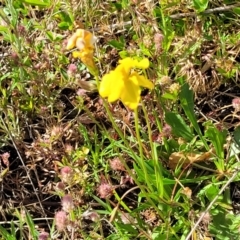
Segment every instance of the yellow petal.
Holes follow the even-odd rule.
[[[80,55],[82,55],[80,58],[83,63],[89,68],[90,66],[90,68],[94,68],[95,66],[93,58],[93,54],[90,52],[84,52]]]
[[[139,86],[136,82],[132,81],[128,80],[130,81],[125,81],[124,91],[122,91],[122,93],[120,97],[121,100],[125,105],[134,110],[135,109],[136,109],[138,105],[140,100],[140,96],[141,90]]]
[[[139,86],[148,88],[149,89],[153,89],[154,86],[152,82],[143,76],[142,76],[135,72],[134,72],[130,75],[129,79],[132,81],[137,82]]]
[[[115,70],[120,71],[124,74],[127,75],[130,73],[131,68],[133,68],[133,61],[132,59],[128,57],[129,58],[127,58],[120,60],[119,59],[119,64]]]
[[[68,40],[68,42],[66,48],[68,50],[69,50],[75,47],[77,38],[77,34],[75,32]]]
[[[121,94],[124,90],[124,81],[121,79],[114,78],[116,79],[112,79],[111,84],[111,89],[110,93],[108,97],[108,101],[111,102],[113,102],[120,98]],[[116,74],[115,77],[117,77]]]
[[[76,42],[76,46],[79,50],[83,50],[85,47],[85,43],[83,39],[81,38],[77,38]]]
[[[149,60],[146,58],[142,59],[141,61],[136,63],[135,66],[136,68],[147,69],[149,66]]]
[[[128,57],[127,58],[121,59],[119,60],[119,64],[126,65],[131,65],[131,67],[132,67],[134,60],[132,58]]]
[[[133,59],[129,57],[128,58],[124,58],[126,59],[119,60],[120,65],[125,67],[125,69],[138,68],[145,69],[149,67],[149,60],[146,58],[145,58],[140,61]]]
[[[83,29],[78,29],[76,32],[77,37],[84,45],[86,47],[94,48],[95,38],[92,33]],[[82,49],[81,47],[80,49]]]
[[[121,83],[119,85],[119,81],[117,81],[115,72],[113,71],[111,71],[111,72],[103,76],[102,80],[100,84],[99,90],[99,94],[103,97],[108,97],[108,101],[111,102],[116,101],[120,96],[120,92],[122,88]],[[118,87],[114,87],[117,86],[118,84]]]
[[[110,92],[111,78],[111,71],[109,74],[105,74],[102,78],[102,82],[101,80],[99,88],[99,94],[102,95],[100,96],[104,98],[109,96]]]
[[[84,40],[87,44],[88,45],[93,47],[94,44],[96,39],[95,38],[91,32],[87,31],[85,31],[84,34]]]
[[[79,50],[83,49],[85,47],[95,48],[94,47],[95,38],[92,33],[83,29],[77,29],[75,33],[69,38],[67,46],[67,50],[69,50],[75,47],[76,46],[76,42],[78,42],[78,46]]]
[[[76,41],[76,46],[79,50],[92,49],[93,52],[94,48],[94,44],[93,46],[94,43],[93,36],[90,32],[84,31],[86,32],[83,37],[78,37]]]
[[[77,29],[75,35],[76,33],[77,38],[83,38],[84,36],[84,34],[86,30],[82,29]]]
[[[74,58],[81,58],[82,57],[82,53],[79,51],[74,51],[72,54]]]

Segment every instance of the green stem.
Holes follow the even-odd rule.
[[[132,177],[134,181],[139,187],[144,196],[147,200],[154,208],[158,213],[162,220],[164,221],[164,217],[161,212],[153,201],[149,196],[149,193],[147,192],[146,191],[144,186],[140,184],[136,177],[132,172],[131,170],[122,158],[120,156],[120,159],[124,165],[124,166],[127,170],[128,174]],[[134,158],[134,159],[138,159],[138,157],[129,145],[126,139],[121,131],[114,120],[112,115],[110,111],[107,103],[105,99],[103,99],[103,104],[106,110],[114,129],[116,130],[120,137],[123,141],[124,145],[127,146],[131,153]],[[143,166],[145,173],[147,173],[146,168],[144,163]],[[99,81],[98,77],[96,77],[97,85],[99,85]],[[149,180],[148,183],[149,187],[151,186],[149,182]],[[111,140],[110,136],[109,139]],[[144,175],[148,176],[147,174]],[[137,120],[136,120],[134,121],[139,121]],[[142,155],[143,157],[143,152]],[[149,192],[149,189],[147,189],[148,190]],[[148,179],[148,177],[146,178]],[[143,158],[142,159],[143,161]],[[151,189],[152,191],[152,188]]]
[[[142,107],[146,121],[147,125],[148,132],[148,136],[150,143],[151,151],[151,155],[154,162],[154,168],[156,180],[156,185],[158,192],[159,196],[162,198],[163,198],[164,192],[163,184],[163,180],[162,171],[160,163],[158,159],[158,155],[154,146],[152,139],[152,133],[148,117],[146,109],[144,104],[142,102]]]
[[[135,116],[135,126],[137,141],[139,145],[139,150],[140,156],[139,161],[138,161],[144,174],[144,179],[145,179],[148,186],[151,191],[153,191],[152,185],[150,181],[149,180],[149,176],[146,168],[146,164],[144,160],[143,150],[142,143],[140,135],[139,125],[138,122],[139,122],[138,113],[137,109],[134,110]]]

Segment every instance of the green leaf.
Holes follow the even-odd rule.
[[[46,34],[51,41],[55,40],[54,39],[53,33],[51,31],[47,31]]]
[[[238,227],[234,229],[236,231],[231,230],[232,225],[233,227],[233,222],[236,217],[233,213],[231,218],[226,210],[221,207],[218,206],[216,209],[217,210],[215,214],[211,214],[212,220],[209,226],[209,229],[210,233],[217,237],[217,239],[226,240],[238,240],[239,238],[239,236]]]
[[[108,42],[109,45],[119,50],[123,50],[125,46],[125,41],[123,37],[120,37],[119,41],[115,40],[112,40]]]
[[[30,231],[31,237],[32,235],[33,239],[36,239],[37,235],[38,237],[38,232],[35,227],[35,225],[31,216],[27,211],[26,213],[26,221]]]
[[[167,92],[163,94],[162,97],[163,98],[172,100],[176,101],[177,99],[177,95],[173,93],[169,93]]]
[[[208,0],[193,0],[193,6],[197,12],[203,12],[208,6]]]
[[[50,1],[48,0],[23,0],[24,3],[34,6],[45,7],[49,7],[50,5]]]
[[[207,128],[206,133],[205,131],[205,136],[209,138],[211,141],[216,151],[216,154],[219,158],[224,159],[224,145],[226,142],[227,133],[228,133],[226,129],[219,131],[212,123],[210,126],[209,122],[204,124],[204,125],[208,125]]]
[[[70,29],[73,25],[73,20],[74,22],[72,15],[69,13],[63,11],[54,16],[60,19],[61,21],[58,25],[58,26],[61,30],[65,30]]]
[[[62,22],[58,24],[59,29],[64,30],[68,30],[71,25],[72,24],[70,24],[67,22]]]
[[[123,59],[127,57],[129,57],[129,53],[125,50],[119,52],[119,57],[120,55],[121,59]]]
[[[95,200],[96,201],[103,207],[107,210],[109,211],[104,214],[110,214],[108,213],[112,212],[112,210],[111,206],[106,203],[96,196],[93,196],[93,197]]]
[[[129,5],[129,1],[127,0],[122,0],[121,3],[123,8],[127,8]]]
[[[148,57],[151,57],[151,53],[149,49],[149,48],[146,47],[145,44],[141,43],[140,42],[139,46],[142,54]]]
[[[171,126],[173,134],[178,137],[182,137],[183,138],[187,141],[191,141],[194,137],[194,136],[192,133],[190,128],[179,114],[171,112],[167,112],[165,116],[165,119],[167,123]]]
[[[109,45],[119,50],[122,50],[124,46],[124,44],[116,40],[112,40],[108,42]]]
[[[230,146],[229,157],[230,159],[232,157],[240,154],[240,147],[236,142],[235,140],[234,142],[232,142]]]
[[[4,239],[11,240],[15,240],[17,239],[13,236],[6,230],[0,225],[0,234],[3,238],[4,236]]]
[[[193,126],[195,130],[198,134],[204,145],[206,149],[206,150],[210,150],[206,141],[203,137],[201,130],[197,122],[197,119],[195,115],[194,110],[193,91],[189,89],[189,85],[185,83],[184,85],[183,83],[179,97],[181,102],[181,106],[182,106],[185,113],[189,120]]]
[[[110,5],[112,5],[116,10],[121,11],[122,9],[122,4],[117,2],[115,3],[116,2],[111,3],[110,1]]]
[[[161,233],[161,229],[160,228],[158,229],[154,229],[154,233],[153,231],[151,238],[152,237],[153,240],[166,240],[167,238],[167,234],[165,233]]]
[[[234,131],[233,136],[234,134],[234,139],[237,145],[240,147],[240,126],[236,127],[236,129]]]
[[[7,32],[9,28],[10,27],[2,26],[0,24],[0,32],[3,31],[3,32]]]
[[[120,227],[122,231],[124,231],[126,233],[130,233],[136,235],[138,234],[137,230],[131,225],[133,224],[126,224],[118,223],[118,227]],[[124,214],[122,214],[123,217],[121,218],[124,218]],[[129,239],[128,237],[127,239]]]
[[[219,188],[216,186],[212,184],[205,187],[205,194],[209,201],[211,201],[215,198],[219,191]]]
[[[236,8],[234,8],[233,11],[235,13],[239,15],[240,15],[240,7]]]

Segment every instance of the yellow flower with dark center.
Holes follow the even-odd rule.
[[[99,92],[102,97],[107,97],[109,102],[113,102],[119,99],[127,106],[132,109],[136,109],[140,101],[141,87],[145,87],[151,89],[154,87],[153,83],[144,76],[140,75],[132,69],[135,68],[146,69],[149,67],[149,63],[148,59],[144,59],[140,61],[135,60],[131,58],[126,58],[119,61],[119,64],[116,69],[107,74],[103,76],[101,83],[100,82]]]

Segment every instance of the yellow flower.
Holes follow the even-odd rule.
[[[97,74],[97,69],[94,62],[93,58],[94,50],[94,46],[95,38],[92,33],[83,29],[77,29],[77,31],[69,38],[66,49],[69,50],[75,47],[79,50],[73,52],[73,57],[76,58],[80,58],[82,62],[86,65],[93,74]]]
[[[95,64],[93,58],[93,52],[81,51],[74,51],[73,53],[73,57],[76,58],[80,58],[83,63],[89,68],[91,69],[95,69]]]
[[[92,33],[83,29],[77,29],[77,31],[72,35],[68,41],[66,49],[69,50],[75,47],[76,47],[81,51],[92,51],[94,50],[94,46],[95,38]]]
[[[152,82],[145,77],[132,70],[134,68],[138,68],[145,69],[149,67],[149,63],[148,59],[144,59],[140,61],[135,60],[131,58],[126,58],[119,61],[119,64],[116,69],[105,75],[104,75],[100,84],[99,92],[102,97],[107,97],[109,102],[113,102],[119,99],[127,106],[132,109],[136,109],[140,101],[141,87],[145,87],[151,89],[154,87]]]

